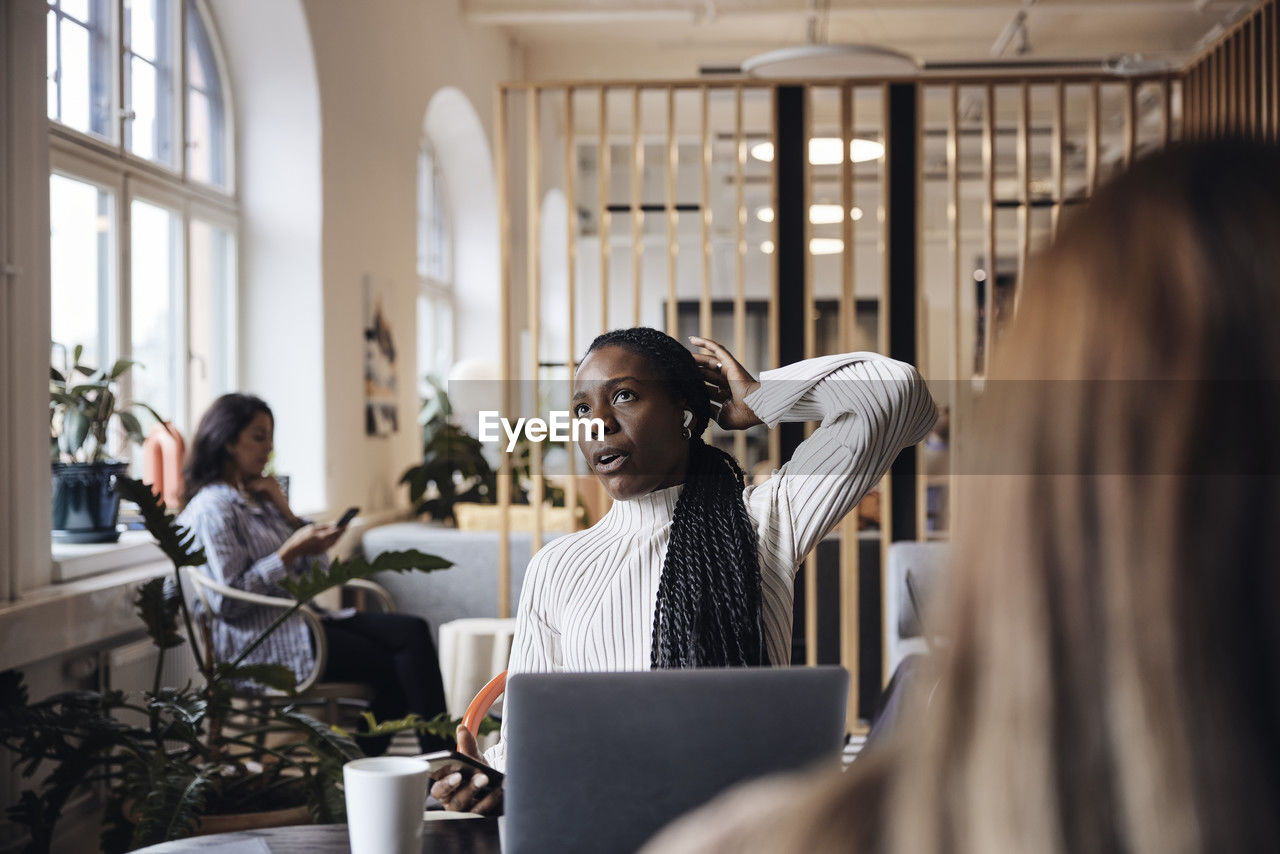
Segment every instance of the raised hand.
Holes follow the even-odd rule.
[[[708,390],[712,400],[720,404],[720,410],[715,420],[725,430],[742,430],[762,423],[755,413],[745,402],[745,397],[761,385],[733,356],[728,350],[713,340],[691,335],[690,342],[708,353],[693,353],[694,357],[702,369],[705,381],[712,387]]]

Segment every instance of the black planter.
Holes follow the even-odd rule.
[[[116,542],[120,536],[116,527],[119,497],[113,489],[115,478],[127,472],[127,462],[101,462],[97,463],[52,463],[52,508],[53,514],[52,537],[55,542],[72,543],[103,543]]]

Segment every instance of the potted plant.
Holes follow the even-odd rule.
[[[428,513],[434,519],[457,524],[459,504],[479,529],[491,529],[497,525],[496,517],[480,506],[497,504],[498,473],[484,456],[481,442],[450,421],[452,407],[443,383],[429,375],[426,379],[432,394],[424,400],[418,419],[422,425],[423,461],[405,471],[399,482],[408,485],[410,499],[417,514]],[[528,506],[532,477],[532,443],[522,431],[511,454],[511,504]],[[544,497],[555,509],[565,506],[565,490],[551,483],[544,483]],[[528,512],[520,515],[518,527],[529,527]],[[563,525],[568,523],[568,514],[562,511],[556,518]]]
[[[116,527],[119,499],[112,489],[112,481],[126,472],[128,463],[109,457],[109,430],[114,418],[128,440],[141,444],[144,435],[138,418],[119,404],[118,383],[137,363],[128,359],[118,359],[109,370],[100,370],[82,363],[83,345],[73,347],[71,366],[65,363],[66,347],[54,345],[65,354],[62,369],[50,366],[50,419],[53,517],[52,536],[55,541],[73,543],[94,543],[115,542],[120,537]],[[165,419],[144,403],[134,401],[126,406],[143,408],[164,425]]]
[[[481,443],[449,420],[452,409],[446,390],[438,379],[428,375],[426,379],[433,393],[424,400],[419,416],[422,427],[423,455],[422,462],[406,470],[398,482],[408,485],[410,499],[417,514],[429,513],[434,520],[455,522],[454,505],[461,501],[491,503],[496,500],[496,474],[485,457]]]
[[[107,800],[101,845],[103,852],[118,852],[198,833],[272,824],[259,820],[264,811],[276,811],[275,824],[299,823],[298,806],[315,822],[343,822],[342,764],[363,754],[347,734],[310,717],[291,705],[257,704],[234,711],[249,718],[248,728],[231,729],[227,724],[237,687],[248,680],[290,695],[295,689],[295,673],[283,664],[245,664],[243,660],[303,605],[326,589],[382,571],[435,570],[453,565],[447,560],[415,551],[387,552],[368,562],[358,556],[282,583],[295,602],[231,662],[217,662],[206,644],[206,656],[196,655],[200,679],[179,688],[160,684],[165,653],[194,637],[195,625],[184,594],[182,568],[202,565],[206,558],[145,484],[122,476],[116,483],[122,497],[137,504],[148,529],[173,565],[173,574],[152,579],[139,587],[136,602],[139,616],[158,651],[153,687],[138,699],[117,690],[67,692],[31,704],[19,673],[0,673],[0,744],[14,752],[24,778],[50,771],[10,809],[10,817],[31,829],[28,851],[47,852],[63,806],[74,792],[90,784],[106,784]],[[414,728],[452,737],[452,723],[443,716],[426,722],[413,717],[378,725],[378,733]],[[273,742],[290,734],[297,740],[282,744]],[[222,818],[238,815],[230,828]],[[132,712],[136,724],[120,716]]]

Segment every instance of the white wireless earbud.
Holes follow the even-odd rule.
[[[682,427],[689,428],[693,419],[693,413],[689,410],[684,410],[684,415]]]

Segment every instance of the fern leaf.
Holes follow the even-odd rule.
[[[431,571],[452,567],[453,563],[443,558],[414,550],[383,552],[370,562],[357,555],[345,561],[339,560],[332,561],[327,570],[319,563],[313,565],[311,571],[295,579],[286,579],[280,585],[298,602],[306,602],[330,588],[344,584],[354,579],[363,579],[379,572]]]
[[[177,524],[173,516],[167,512],[164,503],[154,495],[150,487],[138,480],[122,477],[116,479],[115,489],[121,497],[137,505],[143,517],[146,528],[175,566],[200,566],[207,562],[202,550],[194,547],[195,538],[187,529]]]
[[[295,693],[297,680],[295,672],[289,667],[280,663],[263,663],[241,664],[233,667],[226,663],[219,664],[215,673],[215,680],[250,680],[268,688],[290,694]]]
[[[149,636],[157,647],[164,649],[180,646],[184,641],[177,628],[177,620],[180,604],[179,598],[180,594],[173,579],[169,577],[158,577],[148,581],[139,587],[135,603],[138,614],[145,624]]]

